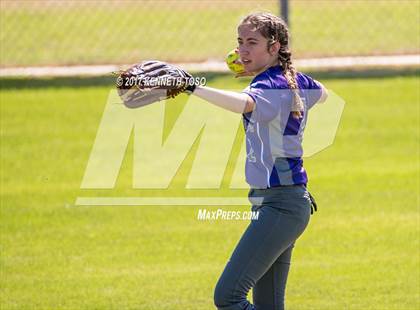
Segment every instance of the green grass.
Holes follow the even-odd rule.
[[[170,61],[201,61],[209,59],[223,60],[227,52],[236,46],[236,28],[240,18],[253,11],[268,10],[279,13],[278,1],[253,1],[237,2],[203,1],[162,1],[151,3],[117,2],[119,3],[101,2],[88,3],[80,1],[74,2],[70,1],[44,4],[34,1],[18,2],[5,0],[1,2],[2,9],[0,15],[0,66],[61,65],[117,63],[133,63],[143,59],[164,59]],[[419,53],[419,34],[420,5],[419,1],[329,1],[292,1],[290,7],[290,18],[294,57],[343,55],[361,55],[407,53]]]
[[[0,303],[2,309],[106,309],[185,310],[213,309],[212,298],[214,286],[237,241],[248,223],[237,221],[200,222],[196,220],[198,207],[73,207],[75,197],[86,192],[79,189],[110,86],[97,84],[84,87],[77,82],[40,88],[40,83],[27,83],[28,87],[13,88],[14,83],[2,80],[1,97],[1,238],[0,246],[1,290]],[[310,187],[319,204],[319,212],[314,215],[307,230],[299,240],[295,249],[287,291],[287,303],[290,310],[309,309],[364,309],[419,309],[419,145],[419,79],[414,76],[390,76],[375,78],[352,78],[322,79],[325,85],[345,99],[346,105],[334,145],[304,162],[310,176]],[[239,82],[227,76],[215,76],[210,83],[214,87],[232,88],[243,87],[247,81]],[[129,184],[126,176],[119,179],[120,184]],[[223,208],[247,210],[248,206]],[[128,160],[125,169],[131,168]]]

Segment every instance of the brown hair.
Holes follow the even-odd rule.
[[[283,71],[289,87],[292,90],[293,96],[292,112],[293,116],[298,118],[302,116],[301,111],[304,111],[304,106],[299,94],[298,84],[296,78],[296,70],[292,64],[291,53],[289,47],[289,32],[286,23],[281,18],[270,13],[260,12],[262,13],[253,13],[247,16],[241,21],[240,25],[247,24],[253,26],[255,30],[259,31],[263,37],[268,38],[268,48],[276,42],[276,41],[280,43],[280,48],[278,52],[278,59]]]

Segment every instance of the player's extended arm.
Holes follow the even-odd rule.
[[[213,104],[233,112],[238,113],[246,113],[250,112],[254,110],[255,104],[254,100],[248,95],[244,93],[240,93],[212,88],[204,86],[197,86],[194,91],[193,94]]]

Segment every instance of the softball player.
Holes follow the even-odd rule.
[[[244,18],[238,26],[238,47],[241,61],[244,65],[247,75],[255,76],[251,83],[242,93],[238,93],[205,87],[197,87],[193,93],[199,97],[233,112],[242,113],[246,136],[247,157],[245,171],[247,181],[251,187],[249,195],[253,210],[259,210],[259,219],[251,222],[233,252],[216,286],[214,294],[214,303],[219,310],[275,310],[284,309],[284,297],[292,250],[296,240],[304,231],[309,221],[313,200],[306,188],[308,180],[302,161],[302,139],[307,117],[307,112],[315,103],[325,101],[327,92],[321,83],[302,73],[296,72],[292,64],[288,43],[289,39],[287,27],[281,19],[269,13],[253,13]],[[253,289],[253,305],[246,299],[249,289]]]

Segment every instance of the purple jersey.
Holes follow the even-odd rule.
[[[300,96],[304,104],[303,116],[297,120],[292,116],[291,111],[293,96],[280,65],[270,68],[256,76],[251,83],[243,92],[252,97],[256,104],[254,111],[243,114],[243,121],[246,134],[246,147],[247,155],[245,171],[246,179],[250,186],[256,188],[265,188],[283,185],[306,184],[308,180],[306,172],[303,167],[302,153],[303,154],[302,146],[303,134],[307,119],[307,111],[320,99],[322,92],[320,84],[315,81],[310,77],[302,73],[297,73],[297,80]]]

